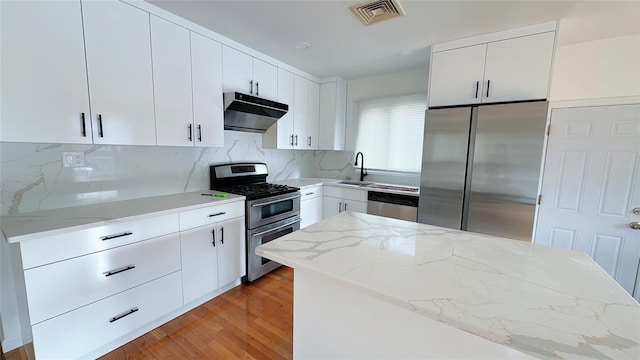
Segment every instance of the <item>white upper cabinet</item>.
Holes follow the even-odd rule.
[[[261,60],[254,58],[253,61],[253,66],[254,94],[259,97],[275,101],[278,97],[277,78],[277,67]]]
[[[294,95],[295,75],[283,69],[277,69],[277,84],[278,96],[277,101],[289,105],[288,112],[283,116],[263,134],[263,148],[291,149],[294,145]]]
[[[308,112],[308,80],[295,74],[294,92],[293,125],[294,134],[293,145],[295,149],[307,149],[307,141],[308,128],[307,124]]]
[[[194,146],[193,125],[190,42],[189,30],[155,16],[151,16],[151,40],[153,59],[153,76],[157,145],[170,146]]]
[[[494,42],[488,44],[485,71],[485,87],[483,93],[483,102],[493,102],[512,101],[530,99],[547,99],[554,44],[555,31],[540,34]]]
[[[152,73],[149,13],[119,1],[85,1],[82,8],[84,23],[89,90],[91,98],[93,133],[93,140],[95,144],[156,145]]]
[[[60,143],[92,143],[88,94],[80,1],[50,2],[18,1],[1,1],[1,86],[0,141]]]
[[[223,46],[222,53],[222,61],[224,70],[223,81],[223,92],[233,92],[235,91],[275,101],[278,97],[277,88],[277,82],[278,76],[277,67],[255,58],[238,50],[227,46]]]
[[[503,32],[485,35],[477,38],[459,40],[451,43],[436,45],[432,54],[429,93],[429,107],[546,99],[548,93],[555,37],[555,23],[553,22]]]
[[[308,131],[306,141],[306,149],[314,150],[318,148],[319,105],[320,93],[320,84],[310,81],[309,80],[308,85],[307,123]]]
[[[193,110],[194,118],[193,137],[195,146],[210,147],[224,147],[224,117],[222,86],[222,44],[198,34],[192,32],[191,36],[193,96]]]
[[[441,106],[459,104],[476,104],[481,102],[485,60],[486,44],[482,44],[463,48],[439,52],[433,54],[431,66],[431,76],[430,80],[431,86],[430,98],[429,102],[430,106]]]
[[[346,111],[347,83],[344,79],[334,78],[331,81],[323,82],[320,86],[318,137],[318,149],[323,150],[344,150],[345,143]]]

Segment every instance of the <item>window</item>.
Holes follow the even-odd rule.
[[[421,168],[424,121],[424,116],[426,108],[426,94],[416,94],[415,95],[362,101],[357,103],[357,112],[358,125],[356,145],[356,151],[362,151],[366,158],[365,168],[403,172],[420,172]]]

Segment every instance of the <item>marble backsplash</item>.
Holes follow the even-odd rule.
[[[48,144],[20,143],[0,143],[1,215],[12,214],[170,194],[209,189],[209,165],[218,163],[248,161],[266,162],[269,168],[269,181],[282,180],[291,178],[310,177],[343,179],[356,177],[352,166],[353,152],[345,151],[305,151],[262,149],[262,135],[258,134],[225,131],[225,148],[196,148],[96,145]],[[85,152],[85,166],[76,168],[62,168],[61,152],[67,151]]]

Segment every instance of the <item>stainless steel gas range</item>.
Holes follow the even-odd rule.
[[[261,257],[255,254],[256,247],[299,229],[300,225],[300,193],[298,188],[282,185],[270,184],[265,181],[268,175],[267,165],[263,163],[233,163],[210,166],[210,189],[218,191],[246,196],[246,236],[247,274],[243,281],[251,282],[263,275],[277,268],[280,264]]]

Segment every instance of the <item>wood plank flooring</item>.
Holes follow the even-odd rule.
[[[283,266],[247,286],[243,285],[235,288],[107,354],[100,359],[105,360],[134,359],[293,359],[293,270]],[[28,360],[28,345],[6,353],[6,360]]]

